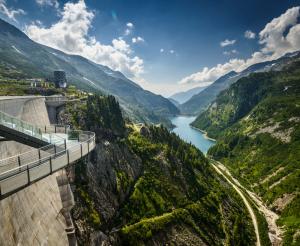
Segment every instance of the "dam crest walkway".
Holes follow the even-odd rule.
[[[69,126],[57,125],[52,125],[36,126],[23,121],[4,112],[0,111],[0,131],[1,141],[7,140],[11,140],[33,147],[32,149],[26,152],[0,160],[0,200],[5,198],[41,179],[53,173],[70,165],[90,153],[95,147],[95,132],[71,130]],[[53,98],[53,101],[58,100]]]

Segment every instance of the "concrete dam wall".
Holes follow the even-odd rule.
[[[41,180],[1,201],[0,202],[0,245],[4,245],[8,246],[12,245],[69,245],[68,238],[65,230],[67,226],[65,218],[61,212],[63,208],[59,189],[57,179],[61,172],[58,172]],[[9,100],[0,96],[0,110],[30,123],[37,125],[50,125],[47,109],[45,105],[45,98],[30,98],[22,97]],[[1,159],[25,152],[32,148],[13,141],[0,142],[0,157]]]

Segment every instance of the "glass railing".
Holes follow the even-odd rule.
[[[93,132],[75,131],[68,131],[67,134],[52,133],[51,136],[52,143],[39,149],[33,149],[27,152],[15,156],[0,160],[0,199],[1,199],[21,188],[29,185],[33,182],[51,174],[59,169],[63,168],[88,154],[95,146],[95,135]]]
[[[25,134],[48,142],[51,143],[49,136],[49,134],[54,133],[64,133],[66,134],[70,128],[68,125],[51,125],[39,126],[35,126],[26,122],[9,115],[5,113],[0,111],[0,124],[14,130],[21,132]]]
[[[28,185],[33,182],[42,178],[74,162],[90,152],[95,146],[95,133],[91,132],[70,130],[70,126],[57,125],[39,126],[35,126],[0,111],[0,124],[6,127],[44,141],[50,144],[38,149],[33,149],[27,152],[4,159],[0,160],[0,199]]]
[[[42,131],[39,127],[35,126],[32,125],[26,122],[9,115],[5,113],[0,111],[0,124],[9,128],[26,134],[37,138],[42,139]]]

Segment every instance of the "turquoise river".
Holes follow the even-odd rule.
[[[207,151],[215,142],[206,138],[204,134],[198,130],[197,130],[193,128],[189,125],[195,118],[195,117],[182,116],[178,116],[171,119],[172,123],[177,127],[173,129],[173,133],[174,132],[179,135],[182,139],[193,144],[198,148],[204,153],[206,154]]]

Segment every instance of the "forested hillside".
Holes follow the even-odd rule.
[[[300,171],[299,167],[300,163],[300,62],[299,61],[285,67],[282,72],[272,72],[253,74],[240,80],[218,96],[215,102],[202,114],[196,120],[193,125],[208,132],[209,136],[217,138],[217,144],[210,149],[208,153],[225,164],[235,176],[247,186],[260,195],[270,208],[281,216],[276,223],[283,227],[284,233],[284,245],[298,245],[300,241],[299,231],[300,227]]]
[[[85,102],[69,105],[66,110],[60,114],[61,120],[78,128],[93,130],[97,135],[97,146],[89,161],[76,166],[75,194],[76,204],[73,215],[77,229],[77,237],[81,245],[106,243],[116,245],[155,245],[168,243],[178,245],[218,245],[222,244],[237,245],[254,245],[255,239],[252,224],[247,211],[239,197],[223,179],[215,174],[204,155],[194,146],[183,141],[173,133],[162,127],[134,125],[130,122],[125,123],[117,103],[113,97],[92,96]]]

